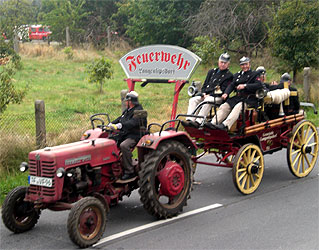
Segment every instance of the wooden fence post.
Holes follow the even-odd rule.
[[[16,31],[14,31],[14,40],[13,38],[14,42],[13,44],[14,46],[14,50],[18,55],[19,53],[19,48],[20,50],[19,45],[19,39]]]
[[[310,73],[310,67],[306,67],[304,68],[304,72],[303,76],[304,76],[303,82],[304,96],[306,102],[309,102],[310,100],[310,79],[309,81]]]
[[[121,90],[121,101],[122,107],[121,105],[122,109],[122,112],[127,108],[124,100],[126,95],[128,92],[128,90]]]
[[[69,47],[70,45],[70,40],[69,27],[66,27],[66,47]]]
[[[107,29],[107,34],[108,44],[108,48],[112,47],[111,46],[111,39],[110,26],[108,26]]]
[[[36,145],[38,149],[45,147],[46,143],[46,135],[45,116],[45,106],[44,101],[40,100],[36,100],[35,103],[35,112],[36,130]]]

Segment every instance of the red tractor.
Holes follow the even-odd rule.
[[[110,122],[108,114],[96,114],[89,117],[93,128],[85,132],[80,141],[63,145],[46,148],[30,152],[28,162],[20,164],[20,170],[25,171],[29,168],[29,187],[20,186],[13,189],[7,196],[2,207],[2,218],[6,227],[14,233],[21,233],[32,229],[38,221],[42,210],[47,209],[56,211],[65,210],[70,210],[67,224],[69,236],[73,242],[82,248],[91,246],[97,242],[103,234],[106,226],[106,216],[110,206],[116,205],[125,195],[129,196],[133,190],[139,188],[139,192],[141,201],[148,212],[158,218],[168,218],[178,214],[186,204],[192,186],[192,177],[191,150],[195,148],[187,132],[170,130],[143,136],[137,145],[138,157],[136,164],[136,172],[138,176],[132,181],[128,183],[119,183],[118,181],[122,175],[122,166],[121,153],[113,136],[113,132],[108,130],[106,124]],[[175,116],[179,90],[175,95],[172,116]],[[180,89],[187,81],[166,81],[176,83],[176,88]],[[145,111],[135,114],[141,117],[145,117]],[[131,90],[133,81],[128,81]]]

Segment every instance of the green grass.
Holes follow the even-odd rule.
[[[18,186],[27,186],[28,184],[28,173],[22,173],[18,172],[18,173],[6,176],[7,177],[0,177],[0,204],[2,204],[4,200],[6,195],[14,188]]]

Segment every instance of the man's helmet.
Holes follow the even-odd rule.
[[[256,72],[257,72],[262,75],[265,75],[266,73],[266,69],[262,66],[260,66],[256,68]]]
[[[222,54],[221,54],[219,58],[219,61],[225,62],[229,62],[230,60],[230,55],[226,52]]]
[[[291,81],[291,77],[287,72],[285,73],[281,76],[280,82],[286,82]]]
[[[138,93],[134,91],[129,91],[131,92],[127,93],[124,100],[126,101],[130,101],[133,102],[131,103],[135,105],[139,104],[138,99]]]
[[[244,58],[243,56],[240,60],[240,65],[247,63],[251,62],[250,61],[250,59],[249,58],[244,56]]]

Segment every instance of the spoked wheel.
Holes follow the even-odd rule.
[[[139,184],[140,187],[139,192],[141,201],[144,205],[144,207],[150,214],[160,218],[167,218],[177,215],[184,207],[188,198],[192,183],[192,176],[191,157],[186,147],[182,144],[176,141],[169,141],[159,145],[157,149],[145,156],[145,160],[142,164],[139,174],[140,179]]]
[[[254,192],[259,186],[263,176],[264,168],[264,160],[263,155],[260,149],[257,145],[253,144],[246,144],[241,147],[235,157],[232,171],[233,181],[238,191],[244,194],[250,194]]]
[[[27,187],[20,186],[10,191],[6,197],[2,207],[2,218],[3,222],[8,229],[15,233],[21,233],[29,230],[34,227],[38,220],[41,212],[34,209],[34,204],[30,202],[24,201],[25,196],[27,191]]]
[[[104,206],[97,198],[91,197],[85,197],[74,204],[71,210],[69,215],[67,224],[69,236],[71,240],[81,248],[85,248],[90,246],[94,244],[100,239],[104,232],[106,225],[106,211]]]
[[[303,120],[294,126],[292,132],[292,136],[288,144],[287,151],[287,160],[289,169],[294,176],[301,178],[307,176],[311,172],[315,165],[318,155],[318,133],[316,128],[314,124],[309,121]]]

